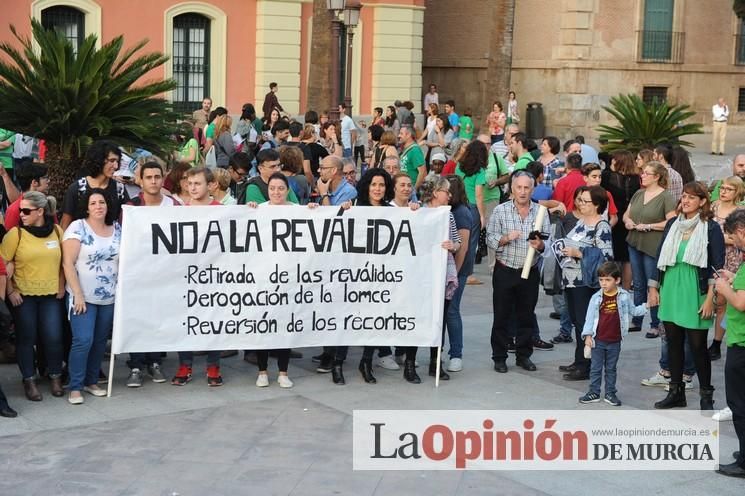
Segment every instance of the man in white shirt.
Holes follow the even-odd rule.
[[[351,158],[353,155],[353,148],[357,140],[357,129],[351,117],[346,114],[347,109],[345,104],[341,103],[338,108],[341,121],[341,136],[343,148],[343,158]]]
[[[516,124],[509,124],[505,130],[504,139],[491,145],[490,152],[503,158],[508,167],[512,167],[512,159],[510,155],[510,145],[512,140],[512,136],[518,132],[520,127]]]
[[[711,154],[713,155],[717,153],[720,155],[724,155],[726,133],[727,127],[727,122],[729,114],[729,109],[724,99],[720,97],[717,103],[712,108],[712,117],[713,121],[712,126],[713,137],[712,135]]]
[[[429,92],[425,94],[424,99],[423,112],[424,110],[425,116],[427,110],[432,102],[433,103],[439,106],[439,96],[437,92],[437,86],[434,84],[429,84]]]

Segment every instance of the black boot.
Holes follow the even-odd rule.
[[[365,382],[371,384],[376,384],[376,379],[373,374],[372,369],[372,359],[365,359],[363,358],[360,362],[359,366],[359,370]]]
[[[415,364],[415,360],[410,360],[406,359],[404,363],[404,367],[403,376],[409,383],[417,384],[421,384],[421,380],[416,371]]]
[[[714,405],[713,394],[715,389],[710,386],[705,387],[700,387],[700,409],[703,411],[709,411],[714,409]]]
[[[437,362],[437,348],[430,348],[430,353],[429,376],[434,377],[436,376]],[[450,375],[446,372],[442,362],[440,365],[440,373],[439,378],[444,381],[450,379]]]
[[[665,399],[659,401],[654,404],[654,409],[668,409],[678,407],[686,407],[687,405],[685,395],[685,385],[681,383],[671,383],[669,385],[669,392]]]
[[[710,355],[710,360],[715,361],[721,359],[721,341],[714,340],[708,349],[709,357]]]
[[[339,360],[335,360],[331,369],[332,379],[333,383],[337,385],[345,385],[345,379],[343,373],[342,367],[343,361]]]

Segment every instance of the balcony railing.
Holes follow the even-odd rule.
[[[745,34],[740,34],[735,36],[735,56],[734,61],[735,65],[745,65]]]
[[[653,63],[670,63],[679,64],[684,62],[684,55],[685,33],[680,32],[643,30],[638,32],[638,41],[639,51],[637,59],[638,62]]]

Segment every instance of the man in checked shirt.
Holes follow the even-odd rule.
[[[516,356],[516,365],[528,371],[535,371],[536,367],[530,359],[533,351],[532,340],[534,311],[538,300],[539,272],[538,262],[541,257],[536,253],[528,279],[521,279],[521,273],[530,246],[543,253],[545,246],[541,236],[547,236],[550,229],[548,214],[544,218],[540,232],[534,232],[534,223],[539,210],[539,205],[531,201],[535,178],[530,173],[521,170],[514,173],[511,179],[512,199],[496,207],[487,223],[487,245],[496,251],[496,263],[493,273],[493,308],[494,318],[491,335],[492,354],[495,372],[506,373],[507,346],[510,341],[506,324],[514,309],[517,317]]]

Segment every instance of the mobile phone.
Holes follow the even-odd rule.
[[[721,273],[715,268],[713,266],[711,267],[714,273],[716,278],[720,278],[721,277]]]

